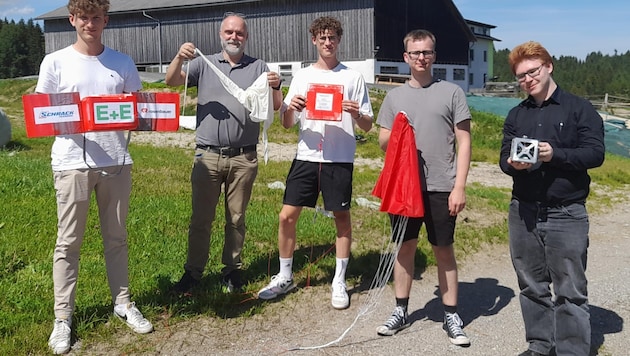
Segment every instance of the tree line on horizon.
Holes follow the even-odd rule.
[[[616,50],[614,55],[604,55],[600,52],[591,52],[582,60],[572,56],[553,57],[554,70],[552,75],[557,84],[565,90],[580,96],[587,97],[600,96],[607,94],[626,97],[630,97],[630,50],[622,54],[618,54]],[[515,80],[508,63],[509,48],[495,51],[493,72],[497,82],[514,82]]]
[[[554,57],[554,79],[564,89],[580,96],[600,96],[607,93],[611,95],[630,97],[630,50],[622,54],[604,55],[600,52],[592,52],[583,60],[570,56]],[[42,60],[45,54],[45,40],[42,28],[31,19],[27,21],[21,20],[17,22],[5,19],[0,21],[0,79],[14,78],[37,74]],[[514,82],[514,77],[508,65],[509,48],[495,51],[493,72],[496,81],[507,82]]]
[[[41,27],[31,19],[27,21],[21,20],[17,23],[13,20],[9,21],[6,18],[0,22],[0,79],[13,78],[31,75],[38,73],[40,64],[45,54],[45,44],[44,35]]]

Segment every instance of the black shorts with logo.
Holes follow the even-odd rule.
[[[342,211],[350,209],[352,192],[353,163],[328,163],[312,162],[297,160],[293,160],[286,182],[286,187],[283,202],[285,205],[315,207],[320,191],[324,202],[324,209],[330,211]]]

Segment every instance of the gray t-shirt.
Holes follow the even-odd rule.
[[[436,192],[450,192],[454,188],[456,172],[456,140],[454,130],[457,123],[472,119],[466,100],[465,94],[461,88],[455,84],[440,80],[436,80],[426,87],[418,88],[412,87],[407,83],[388,92],[380,109],[377,120],[377,124],[384,128],[391,130],[396,114],[402,110],[406,113],[414,130],[416,147],[419,152],[420,164],[423,169],[423,189]]]
[[[188,86],[198,86],[196,144],[203,145],[240,147],[258,144],[260,125],[249,118],[249,111],[232,95],[223,87],[215,73],[202,58],[196,58],[190,62],[188,77]],[[247,89],[262,73],[270,71],[264,61],[244,55],[239,64],[233,67],[223,57],[221,53],[211,55],[206,57],[237,85],[243,89]]]

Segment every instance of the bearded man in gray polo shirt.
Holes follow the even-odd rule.
[[[251,120],[249,111],[222,85],[217,75],[201,57],[195,58],[195,44],[183,43],[168,68],[166,75],[166,84],[174,86],[183,85],[188,78],[188,85],[198,87],[196,149],[191,177],[192,189],[192,214],[189,228],[187,261],[184,267],[184,273],[179,282],[174,285],[174,292],[187,295],[199,283],[208,260],[211,229],[222,186],[225,185],[225,238],[222,260],[224,267],[222,271],[223,281],[230,292],[242,288],[241,270],[242,266],[241,253],[245,236],[245,211],[250,199],[254,180],[257,174],[258,164],[256,147],[260,130],[260,124]],[[221,23],[220,32],[222,51],[208,57],[209,61],[238,86],[246,90],[262,73],[267,72],[267,81],[272,90],[274,111],[280,108],[282,100],[279,74],[270,71],[265,61],[244,55],[248,34],[247,24],[242,14],[228,14]],[[183,62],[191,59],[187,73],[182,70]]]

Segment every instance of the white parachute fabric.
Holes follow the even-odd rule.
[[[263,122],[263,132],[264,160],[266,164],[268,160],[268,142],[267,129],[271,126],[274,116],[272,90],[268,84],[266,72],[261,74],[254,82],[251,86],[244,90],[237,85],[228,77],[223,73],[196,47],[195,51],[209,66],[216,74],[224,88],[240,102],[246,109],[250,111],[250,119],[255,122]]]

